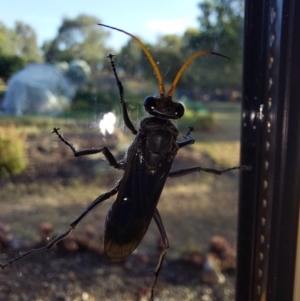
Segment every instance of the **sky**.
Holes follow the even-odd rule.
[[[28,24],[36,31],[39,47],[46,40],[52,39],[56,36],[57,30],[61,23],[63,17],[73,18],[83,13],[97,17],[103,23],[111,26],[120,28],[140,37],[145,42],[154,43],[159,35],[170,34],[182,34],[187,28],[194,27],[198,27],[197,18],[200,12],[197,5],[201,0],[153,0],[149,1],[127,0],[78,0],[50,0],[46,1],[40,0],[12,0],[10,1],[0,0],[0,20],[7,27],[12,28],[17,20]],[[107,41],[107,45],[111,46],[118,51],[126,42],[129,37],[119,32],[111,31],[110,37]]]

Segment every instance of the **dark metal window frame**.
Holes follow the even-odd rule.
[[[241,151],[241,164],[252,164],[253,170],[248,173],[241,173],[239,209],[238,242],[238,265],[236,289],[236,301],[273,300],[284,301],[293,299],[296,254],[300,196],[300,0],[246,0],[245,13],[244,64]]]

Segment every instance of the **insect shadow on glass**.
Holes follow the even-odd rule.
[[[32,253],[53,248],[57,243],[69,235],[77,226],[83,218],[104,201],[117,194],[115,202],[111,206],[107,214],[105,222],[104,249],[108,258],[114,261],[123,260],[138,247],[146,232],[153,217],[162,238],[164,247],[154,271],[154,278],[151,288],[151,300],[153,300],[154,288],[166,254],[169,248],[169,244],[163,222],[157,207],[158,202],[166,181],[167,177],[176,177],[202,171],[219,175],[229,171],[238,169],[249,170],[249,166],[238,166],[222,170],[209,168],[195,167],[170,170],[177,151],[181,148],[194,143],[191,133],[193,128],[189,128],[184,141],[176,142],[179,132],[171,120],[177,120],[185,114],[183,105],[172,100],[176,86],[183,72],[195,58],[206,55],[215,55],[227,58],[223,55],[209,51],[200,51],[191,56],[182,66],[166,95],[160,71],[151,54],[146,47],[138,38],[123,30],[105,25],[100,23],[99,25],[125,33],[134,39],[141,47],[147,56],[155,72],[159,85],[159,96],[147,96],[144,101],[144,106],[149,115],[141,120],[139,130],[135,128],[128,115],[122,83],[119,79],[112,54],[108,55],[116,82],[118,87],[124,122],[130,131],[135,135],[135,139],[129,147],[123,160],[118,162],[107,147],[78,150],[60,134],[59,129],[54,127],[53,131],[61,141],[68,145],[76,157],[100,153],[104,155],[109,165],[124,172],[123,176],[111,190],[99,196],[70,224],[69,229],[51,239],[48,244],[40,248],[32,249],[4,264],[0,265],[2,269]]]

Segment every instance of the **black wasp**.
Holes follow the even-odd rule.
[[[100,23],[99,25],[125,33],[134,39],[141,47],[147,56],[155,72],[159,85],[159,96],[147,96],[144,101],[144,106],[150,117],[142,118],[138,131],[133,125],[128,115],[122,84],[118,77],[112,54],[108,56],[118,87],[124,122],[127,127],[136,137],[128,149],[125,158],[118,162],[107,147],[86,149],[78,151],[60,134],[58,128],[54,128],[53,132],[66,144],[70,147],[76,157],[99,153],[103,153],[111,167],[124,171],[124,175],[111,190],[97,197],[85,210],[80,216],[71,223],[68,230],[55,237],[44,247],[37,249],[33,249],[10,261],[0,266],[3,269],[14,262],[32,253],[52,248],[60,241],[70,234],[84,217],[104,201],[117,194],[115,202],[111,206],[106,216],[105,225],[104,247],[107,257],[114,261],[122,260],[132,253],[138,246],[146,233],[150,223],[153,218],[163,239],[164,249],[161,254],[156,268],[154,272],[154,279],[151,289],[151,300],[153,300],[154,288],[167,251],[169,247],[168,239],[157,205],[166,181],[167,177],[176,177],[199,171],[214,173],[218,175],[231,170],[239,169],[248,170],[247,166],[229,168],[224,170],[196,167],[171,170],[172,163],[179,149],[195,142],[191,135],[193,128],[189,129],[184,141],[176,142],[179,132],[171,120],[177,120],[185,114],[183,105],[172,100],[176,86],[183,72],[195,58],[206,55],[216,55],[224,57],[223,55],[209,51],[200,51],[191,56],[183,65],[174,80],[169,91],[166,95],[160,71],[151,54],[146,47],[138,38],[123,30],[105,25]]]

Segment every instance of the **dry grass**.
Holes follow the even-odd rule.
[[[26,174],[0,182],[1,194],[1,208],[0,217],[1,223],[10,225],[15,237],[38,241],[38,225],[46,221],[53,222],[55,234],[66,230],[70,224],[93,199],[113,186],[117,179],[122,176],[122,172],[111,170],[104,161],[97,156],[95,158],[73,159],[70,151],[51,134],[53,125],[52,120],[46,132],[43,123],[38,128],[31,124],[23,131],[29,132],[27,144],[29,167]],[[238,171],[220,176],[202,173],[168,180],[158,206],[169,238],[171,247],[157,285],[157,295],[164,300],[199,300],[205,297],[210,288],[199,282],[200,271],[183,266],[180,270],[171,259],[180,258],[188,251],[205,251],[211,235],[222,235],[231,242],[236,241],[236,227]],[[105,262],[104,256],[96,256],[90,253],[74,253],[60,256],[54,251],[45,252],[30,256],[5,270],[5,274],[0,274],[0,295],[3,300],[77,300],[83,300],[83,293],[88,294],[92,297],[86,300],[109,300],[122,298],[128,300],[145,300],[143,294],[149,291],[149,285],[144,283],[147,272],[155,266],[157,258],[156,250],[159,233],[156,226],[153,222],[143,241],[135,254],[130,257],[124,269]],[[217,168],[238,164],[239,113],[235,110],[213,107],[214,115],[218,124],[218,131],[211,134],[195,132],[196,144],[180,150],[175,163],[175,167],[189,167],[198,165]],[[79,148],[91,146],[109,145],[120,160],[131,138],[119,135],[119,142],[106,140],[87,125],[75,123],[66,126],[55,123],[55,126],[61,126],[66,136]],[[112,199],[107,201],[85,218],[75,231],[80,232],[87,224],[97,225],[100,237],[103,230],[102,223]],[[6,261],[5,254],[1,254],[0,263]],[[233,297],[233,283],[228,286]],[[193,272],[187,275],[184,282],[182,274]],[[221,289],[229,291],[226,286]],[[234,300],[229,297],[225,300]]]
[[[163,193],[159,206],[167,231],[172,237],[172,250],[177,254],[191,248],[201,248],[205,247],[210,236],[217,234],[223,235],[231,241],[235,241],[237,201],[238,173],[233,171],[230,175],[224,175],[220,177],[204,174],[194,174],[181,178],[169,179]],[[16,236],[22,237],[37,238],[36,234],[37,224],[46,221],[51,221],[54,225],[56,231],[64,230],[68,225],[83,209],[89,203],[98,195],[112,187],[115,181],[122,176],[122,172],[111,172],[102,161],[96,173],[98,177],[88,183],[83,183],[84,174],[77,174],[65,185],[61,185],[59,179],[46,183],[33,182],[29,185],[20,183],[16,185],[12,182],[2,182],[1,203],[1,221],[10,225]],[[239,135],[239,123],[237,110],[222,113],[222,107],[220,112],[214,113],[219,126],[219,132],[211,134],[195,133],[196,144],[181,150],[178,155],[176,167],[200,165],[204,167],[216,167],[220,168],[237,165],[239,160],[239,143],[236,139]],[[141,250],[145,250],[156,242],[153,238],[159,235],[156,226],[151,226],[144,242],[141,246]],[[83,221],[85,223],[95,219],[104,219],[110,200]],[[112,177],[110,183],[101,184],[101,177],[105,175],[107,171]],[[56,164],[54,154],[56,150],[46,158]],[[124,142],[120,142],[121,154],[125,148]],[[224,141],[225,132],[228,139]],[[95,146],[95,139],[91,145]],[[67,156],[73,157],[68,152]],[[125,140],[123,135],[121,141]],[[76,137],[72,141],[76,142]]]

